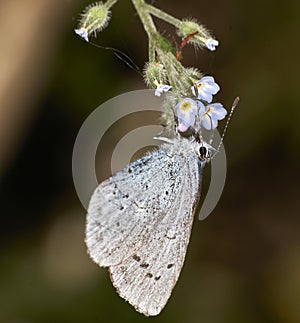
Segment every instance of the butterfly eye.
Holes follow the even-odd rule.
[[[199,148],[199,153],[201,161],[202,160],[204,160],[209,157],[209,153],[206,147],[202,146]]]

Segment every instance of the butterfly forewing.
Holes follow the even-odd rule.
[[[177,140],[172,144],[165,144],[157,151],[153,152],[130,164],[121,171],[99,185],[92,197],[88,211],[86,240],[91,257],[101,266],[109,266],[112,281],[119,294],[131,304],[140,312],[146,315],[157,315],[165,305],[179,276],[184,260],[192,225],[194,211],[198,201],[201,175],[202,163],[191,149],[190,143],[186,140]]]

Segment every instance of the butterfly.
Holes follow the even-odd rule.
[[[162,144],[159,149],[149,153],[128,165],[123,169],[101,183],[94,192],[89,203],[86,226],[86,242],[90,256],[100,267],[108,267],[111,280],[119,295],[131,304],[139,312],[147,316],[158,315],[166,304],[179,277],[184,261],[190,236],[195,211],[199,201],[202,175],[202,169],[210,159],[212,147],[206,143],[182,137],[177,133],[173,139],[162,138],[166,143]]]

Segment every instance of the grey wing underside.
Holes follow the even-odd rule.
[[[180,274],[184,261],[187,248],[189,241],[193,218],[195,198],[194,200],[191,195],[187,196],[178,191],[178,196],[168,213],[161,222],[158,223],[145,244],[134,254],[122,262],[121,264],[109,267],[112,281],[121,297],[125,299],[140,312],[147,316],[159,314],[165,305],[170,296]],[[184,189],[192,189],[190,181]]]
[[[129,165],[109,179],[100,184],[93,194],[90,204],[87,218],[86,241],[89,252],[94,261],[100,265],[109,267],[112,281],[119,294],[131,304],[140,312],[146,315],[157,315],[165,305],[179,276],[181,268],[183,264],[192,226],[193,216],[199,195],[201,166],[196,158],[187,161],[185,156],[169,156],[168,151],[151,153]]]

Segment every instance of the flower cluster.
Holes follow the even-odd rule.
[[[212,130],[216,129],[218,125],[218,121],[224,119],[227,113],[226,109],[225,109],[221,103],[211,103],[213,95],[217,93],[220,89],[219,85],[215,82],[213,77],[209,76],[206,76],[195,82],[191,89],[192,92],[195,97],[194,99],[189,98],[185,98],[176,105],[175,110],[178,120],[178,131],[183,132],[187,131],[191,126],[198,132],[202,127],[208,130]]]
[[[178,19],[146,2],[146,0],[131,0],[140,18],[148,37],[149,43],[149,62],[146,63],[144,70],[144,77],[147,85],[155,90],[155,95],[160,96],[166,92],[169,92],[164,101],[164,112],[162,116],[162,121],[168,130],[174,130],[176,126],[180,133],[187,131],[190,127],[198,133],[203,128],[209,130],[214,130],[218,125],[218,121],[224,119],[227,113],[221,103],[212,103],[213,97],[221,89],[212,76],[203,76],[201,72],[196,68],[186,67],[182,65],[183,51],[186,45],[193,45],[196,49],[205,48],[211,51],[215,50],[219,43],[207,29],[193,18],[183,19]],[[89,43],[89,37],[96,34],[107,26],[111,16],[111,9],[119,0],[107,0],[104,2],[97,2],[88,6],[82,14],[78,27],[74,32]],[[181,45],[179,46],[166,38],[157,30],[155,22],[153,18],[159,19],[174,26],[177,34],[181,39]]]
[[[186,97],[178,102],[175,108],[175,112],[178,120],[177,129],[180,132],[185,132],[191,127],[198,131],[203,127],[207,130],[213,130],[217,128],[219,120],[223,120],[228,113],[221,103],[211,103],[213,99],[213,96],[219,92],[220,88],[212,76],[205,76],[194,82],[190,89],[194,97],[195,98]],[[164,92],[168,92],[172,87],[165,84],[158,84],[154,95],[160,96]]]

